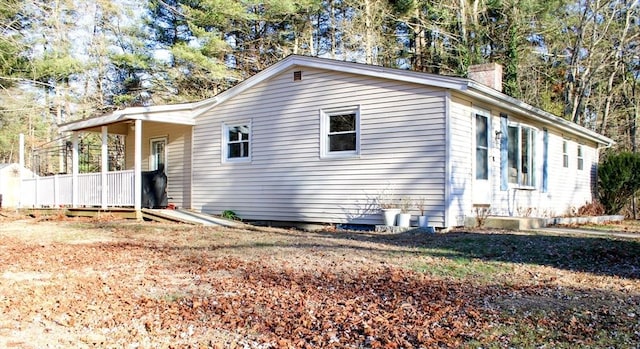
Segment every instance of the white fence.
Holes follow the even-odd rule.
[[[51,176],[23,179],[21,193],[21,207],[60,207],[73,205],[73,175],[55,175]],[[106,176],[106,206],[134,206],[134,170],[120,171],[108,172]],[[101,173],[78,174],[77,193],[77,206],[102,206],[102,180]]]

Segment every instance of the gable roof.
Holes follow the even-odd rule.
[[[262,82],[292,67],[303,67],[323,69],[340,72],[413,83],[422,85],[454,90],[492,105],[498,106],[510,112],[525,115],[541,124],[555,127],[605,146],[610,146],[614,143],[611,139],[579,125],[538,108],[470,79],[391,68],[351,62],[339,61],[325,58],[291,55],[249,78],[230,89],[225,91],[214,97],[215,101],[207,110],[202,110],[195,117]]]
[[[253,76],[246,79],[235,86],[211,98],[199,102],[183,104],[128,108],[95,118],[77,121],[61,125],[60,130],[65,131],[72,131],[81,130],[126,120],[137,120],[167,122],[188,125],[195,125],[197,118],[218,105],[292,67],[300,67],[315,68],[412,83],[454,90],[489,104],[498,106],[506,111],[524,115],[544,125],[551,126],[605,146],[611,146],[614,142],[609,138],[576,124],[514,98],[496,90],[467,78],[439,75],[351,62],[340,61],[324,58],[294,55],[290,55]]]

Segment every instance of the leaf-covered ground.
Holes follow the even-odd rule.
[[[379,235],[365,233],[311,232],[276,229],[237,230],[148,223],[14,220],[4,219],[0,226],[0,347],[31,348],[85,347],[118,348],[212,347],[217,348],[307,348],[560,347],[638,347],[640,343],[640,247],[637,240],[621,240],[515,234],[503,232]]]

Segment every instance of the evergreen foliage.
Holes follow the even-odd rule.
[[[470,65],[492,62],[503,64],[505,93],[613,138],[620,149],[637,150],[637,124],[640,117],[640,95],[638,91],[640,44],[640,5],[638,0],[483,0],[296,0],[143,0],[97,0],[92,2],[29,0],[1,0],[0,5],[0,92],[9,97],[16,93],[34,98],[13,108],[22,109],[37,106],[52,138],[57,137],[55,124],[131,106],[150,105],[199,100],[213,96],[291,54],[309,55],[447,75],[465,76]],[[10,118],[6,111],[0,111],[0,120]]]
[[[607,214],[619,214],[623,209],[640,189],[640,154],[627,152],[623,152],[616,154],[612,154],[607,157],[600,166],[598,170],[599,184],[599,198],[604,207]]]

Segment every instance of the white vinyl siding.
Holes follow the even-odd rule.
[[[194,138],[194,208],[210,213],[218,213],[230,208],[243,218],[260,220],[368,224],[382,224],[382,218],[375,204],[376,197],[384,188],[392,186],[398,198],[407,195],[427,198],[427,213],[435,226],[444,226],[445,128],[444,112],[445,104],[444,91],[400,82],[314,69],[304,69],[302,81],[292,82],[292,68],[241,93],[198,118]],[[321,124],[319,117],[322,110],[332,110],[359,105],[359,157],[321,158]],[[214,160],[220,157],[220,121],[231,125],[240,121],[235,115],[252,115],[252,140],[251,163],[232,163],[222,166]]]
[[[563,141],[568,142],[569,156],[577,160],[577,141],[568,140],[558,130],[548,128],[548,163],[547,191],[542,193],[543,136],[542,125],[525,123],[524,117],[517,115],[508,115],[510,124],[526,125],[536,130],[534,163],[535,175],[534,185],[523,187],[511,184],[507,190],[500,190],[500,155],[499,142],[490,139],[489,160],[490,169],[489,173],[492,186],[491,214],[509,216],[525,215],[546,217],[562,215],[573,209],[577,208],[592,200],[592,188],[596,177],[595,166],[598,160],[595,144],[581,144],[583,155],[583,171],[578,170],[576,164],[567,168],[563,168]],[[475,215],[471,194],[475,176],[475,170],[472,166],[476,148],[474,140],[475,134],[472,127],[475,110],[473,101],[459,94],[453,93],[451,100],[451,173],[450,177],[451,199],[448,204],[452,227],[465,219],[462,218]],[[491,112],[490,130],[500,130],[500,114],[505,112],[495,107]],[[484,105],[479,105],[483,109],[490,109]],[[494,136],[496,132],[489,131]]]
[[[473,163],[475,148],[471,140],[475,138],[472,116],[474,112],[471,101],[466,99],[459,95],[452,95],[450,103],[450,134],[451,138],[449,142],[450,146],[450,172],[447,178],[449,190],[449,202],[447,203],[449,220],[449,226],[459,226],[464,224],[464,218],[472,213],[472,204],[473,198],[472,193],[473,179],[475,176]]]

